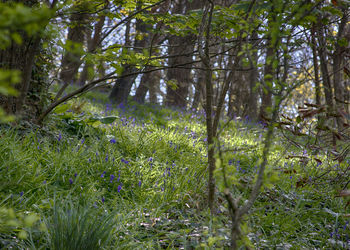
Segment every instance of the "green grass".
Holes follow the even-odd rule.
[[[0,216],[0,248],[29,248],[72,249],[95,249],[188,248],[225,248],[229,246],[230,223],[224,198],[219,194],[218,216],[211,217],[206,207],[206,152],[204,118],[203,114],[186,113],[149,105],[142,106],[135,104],[119,109],[106,104],[106,100],[96,104],[89,99],[78,100],[69,103],[73,107],[63,114],[53,114],[44,129],[39,130],[34,127],[23,127],[15,130],[3,125],[0,131],[0,208],[14,208],[17,224],[9,224],[4,212]],[[302,188],[296,184],[303,178],[312,180],[331,165],[316,166],[314,161],[303,167],[294,159],[285,160],[286,153],[295,150],[279,138],[273,147],[266,176],[266,185],[256,204],[245,220],[245,233],[256,248],[289,248],[297,249],[326,248],[341,248],[341,244],[348,244],[349,227],[347,220],[342,214],[346,213],[344,201],[334,196],[336,190],[340,188],[340,183],[329,182],[336,173],[332,171],[323,182],[306,182]],[[243,197],[243,201],[248,196],[260,158],[264,131],[258,126],[244,122],[233,121],[225,128],[221,136],[223,146],[227,151],[223,156],[223,164],[227,169],[232,186],[232,193]],[[109,124],[88,124],[88,117],[117,116],[116,120]],[[37,215],[41,219],[29,225],[24,222],[28,213]],[[220,168],[216,173],[218,190],[222,190],[222,175]],[[18,238],[22,228],[27,232],[25,239]],[[346,168],[345,162],[339,168]]]

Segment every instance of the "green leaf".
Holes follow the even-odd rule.
[[[303,122],[302,121],[302,118],[299,116],[296,117],[296,122],[299,123]]]
[[[63,113],[67,111],[70,107],[70,105],[68,104],[62,104],[64,105],[59,105],[59,106],[55,108],[54,112],[57,114]]]
[[[116,116],[107,116],[109,117],[104,117],[99,119],[102,124],[109,124],[114,122],[118,117]]]

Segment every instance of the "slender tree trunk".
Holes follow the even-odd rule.
[[[151,74],[153,73],[146,73],[142,75],[140,83],[137,89],[136,90],[135,97],[134,95],[133,100],[139,103],[145,103],[145,98],[150,88]],[[146,71],[150,69],[151,68],[147,67],[145,69]]]
[[[93,37],[89,36],[87,36],[88,40],[88,52],[93,54],[96,50],[98,46],[100,39],[101,39],[102,29],[105,22],[105,16],[101,16],[96,24],[95,23],[94,29],[94,33]],[[94,78],[93,77],[89,75],[91,71],[93,71],[94,66],[91,62],[85,61],[84,67],[79,79],[78,82],[79,85],[83,85],[85,84],[87,80],[91,80]]]
[[[335,47],[335,51],[333,55],[333,83],[334,89],[335,105],[336,113],[340,110],[344,110],[344,92],[345,90],[343,72],[344,66],[344,56],[345,48],[343,45],[339,44],[339,40],[344,38],[345,29],[348,21],[348,15],[345,10],[344,10],[342,19],[338,27],[338,32]],[[341,117],[336,117],[337,121],[338,129],[341,130],[343,129],[343,125]]]
[[[268,108],[271,107],[272,103],[272,97],[271,90],[270,90],[272,86],[274,78],[274,74],[273,70],[272,63],[274,56],[274,48],[272,48],[270,43],[268,43],[267,46],[266,59],[264,71],[264,86],[262,86],[261,100],[261,104],[259,114],[259,119],[260,121],[264,121],[270,117]]]
[[[316,32],[316,25],[314,24],[312,28],[311,35],[311,44],[313,56],[314,75],[315,79],[315,97],[316,103],[319,107],[321,104],[321,91],[319,75],[319,66],[317,56],[317,51]]]
[[[61,63],[61,71],[59,77],[63,84],[61,88],[56,95],[55,100],[57,100],[63,93],[69,84],[73,83],[79,68],[82,62],[81,59],[81,53],[75,51],[77,50],[77,46],[82,46],[82,45],[86,39],[88,14],[88,7],[86,3],[82,3],[75,1],[76,6],[74,6],[73,11],[74,13],[71,15],[70,20],[71,24],[68,29],[68,34],[67,38],[66,45],[68,49],[64,54]]]
[[[249,93],[245,102],[246,104],[246,109],[244,113],[244,117],[246,114],[251,121],[255,121],[257,119],[258,113],[258,92],[256,88],[256,85],[258,81],[258,69],[256,65],[257,63],[258,57],[258,53],[256,49],[255,53],[254,51],[250,57],[249,55],[249,63],[251,68],[252,69],[247,72],[248,74],[247,81],[248,79],[248,91]],[[257,40],[259,35],[255,32],[253,32],[252,36],[251,36],[253,40]]]
[[[197,110],[199,106],[199,105],[205,98],[205,78],[203,73],[202,70],[197,70],[197,82],[194,84],[195,88],[195,92],[191,109],[193,110]],[[200,65],[200,68],[204,68],[204,66],[202,62]]]
[[[327,54],[325,37],[321,27],[319,26],[317,29],[318,41],[319,45],[318,48],[318,52],[320,59],[321,72],[322,76],[325,95],[326,103],[328,107],[328,111],[332,113],[333,107],[333,99],[332,86],[329,73],[328,66],[328,61]]]

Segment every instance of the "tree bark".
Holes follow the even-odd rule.
[[[135,73],[138,71],[136,67],[132,65],[124,64],[124,70],[120,79],[117,80],[109,96],[110,101],[116,104],[120,104],[121,103],[126,104],[128,100],[128,97],[131,91],[132,86],[138,74],[133,75],[135,76],[123,77],[123,76],[131,73]],[[135,37],[134,47],[135,47],[134,51],[141,53],[143,48],[150,44],[150,39],[148,35],[147,36],[147,31],[148,25],[140,19],[136,19],[136,33],[142,35],[142,39],[138,39],[137,34]],[[130,42],[129,31],[126,31],[126,40],[125,44],[130,46]],[[141,5],[138,5],[137,9],[141,9]],[[130,30],[130,27],[126,29]],[[130,26],[130,22],[128,25]]]
[[[172,82],[167,85],[167,92],[165,104],[168,106],[172,106],[180,108],[186,108],[189,88],[189,84],[191,80],[191,68],[188,67],[184,68],[172,68],[168,69],[167,74],[167,80]],[[196,36],[193,34],[182,37],[173,35],[168,39],[169,45],[168,54],[173,56],[168,59],[168,64],[171,68],[174,65],[190,63],[193,61],[192,55],[194,48],[196,40]],[[174,14],[185,14],[192,10],[197,9],[202,7],[205,1],[197,0],[191,1],[181,1],[175,6],[174,10]]]
[[[30,120],[36,117],[42,108],[40,105],[42,105],[41,99],[42,97],[41,93],[44,86],[43,79],[47,72],[44,72],[43,68],[38,67],[34,67],[36,62],[38,53],[41,51],[41,34],[38,32],[31,36],[28,35],[18,26],[19,33],[22,39],[22,43],[18,44],[12,41],[10,46],[6,49],[0,50],[0,66],[2,69],[13,70],[17,70],[21,72],[21,79],[20,83],[16,84],[15,87],[18,91],[19,95],[15,97],[0,96],[0,104],[8,114],[22,115],[22,118]],[[18,3],[22,3],[29,8],[39,4],[39,1],[33,0],[31,1],[17,1]],[[29,94],[33,94],[35,101],[26,99]],[[42,29],[46,27],[47,21],[41,24],[43,25]],[[56,3],[54,0],[50,8],[53,8]],[[24,111],[24,104],[28,104],[27,107]],[[8,3],[12,1],[4,1]]]
[[[88,53],[94,53],[96,50],[99,44],[100,38],[101,40],[102,29],[105,22],[106,17],[102,15],[94,26],[94,34],[92,37],[88,37],[88,43],[87,41],[88,47]],[[87,80],[91,80],[94,78],[88,74],[92,69],[93,71],[94,66],[93,64],[87,61],[85,61],[84,67],[79,79],[78,82],[79,85],[83,85],[85,84]],[[104,77],[102,76],[100,75],[100,77]]]
[[[333,56],[333,84],[334,88],[335,106],[336,112],[339,112],[339,110],[344,110],[344,94],[345,90],[344,81],[343,71],[344,67],[344,58],[345,46],[341,45],[339,41],[344,38],[345,30],[348,20],[348,15],[344,9],[343,16],[340,23],[338,27],[338,32],[336,38],[337,40],[335,44],[335,50]],[[336,117],[337,121],[338,129],[341,130],[343,129],[343,123],[341,117]]]
[[[74,52],[76,49],[76,47],[82,45],[86,39],[85,39],[87,31],[87,21],[89,16],[87,3],[81,3],[76,0],[76,5],[73,9],[74,13],[71,15],[70,20],[71,24],[68,29],[68,34],[66,44],[67,47],[70,47],[65,52],[62,59],[61,64],[60,80],[62,81],[63,85],[56,95],[55,100],[57,100],[63,93],[69,84],[73,83],[79,68],[82,62],[81,57],[83,56],[78,52]]]
[[[261,89],[261,104],[259,114],[259,120],[264,122],[266,120],[264,119],[269,119],[269,112],[268,108],[270,108],[272,104],[272,94],[270,89],[272,86],[274,78],[274,74],[273,70],[272,63],[274,56],[274,49],[270,43],[268,42],[267,46],[266,59],[264,71],[264,83]]]
[[[317,51],[316,32],[316,25],[314,24],[312,28],[311,35],[311,44],[313,56],[314,75],[315,79],[315,95],[316,105],[320,106],[321,104],[321,91],[319,75],[319,67],[317,55]]]
[[[252,53],[252,55],[248,57],[250,66],[251,69],[247,72],[248,76],[247,78],[248,82],[248,95],[245,102],[246,103],[246,107],[243,113],[243,116],[247,116],[249,120],[254,121],[258,120],[257,119],[258,113],[258,92],[256,88],[256,85],[258,81],[258,69],[256,65],[257,63],[258,58],[258,54],[257,49],[256,51]],[[258,34],[254,31],[251,37],[253,41],[258,39]]]

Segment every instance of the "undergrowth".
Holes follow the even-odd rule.
[[[0,248],[29,248],[76,249],[97,249],[178,248],[224,248],[229,247],[230,223],[225,201],[219,193],[217,215],[212,218],[206,207],[206,140],[203,113],[167,109],[156,106],[134,104],[116,107],[104,102],[94,103],[87,99],[78,99],[67,104],[66,108],[57,109],[43,129],[31,127],[27,124],[15,129],[3,126],[0,131]],[[336,183],[321,183],[314,181],[323,167],[313,161],[304,164],[293,158],[286,159],[287,154],[306,154],[277,137],[271,154],[263,191],[250,214],[246,216],[243,228],[252,246],[263,249],[277,248],[286,249],[349,248],[349,223],[345,216],[346,210],[343,200],[334,196],[339,187]],[[261,155],[261,145],[264,138],[264,128],[246,121],[230,121],[221,134],[223,157],[232,185],[232,192],[244,201],[250,191]],[[222,189],[222,173],[217,170],[218,192]],[[349,165],[345,162],[336,167],[343,169]]]

